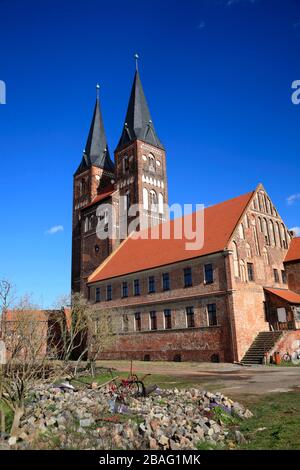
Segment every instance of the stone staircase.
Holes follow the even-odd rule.
[[[260,332],[253,342],[243,358],[241,362],[245,364],[262,364],[264,359],[264,354],[269,351],[274,347],[276,343],[281,337],[283,333],[282,331],[268,331],[266,332]]]

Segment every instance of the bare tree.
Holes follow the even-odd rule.
[[[88,364],[93,364],[95,360],[103,350],[107,349],[116,339],[117,331],[113,315],[107,310],[96,311],[88,301],[80,294],[74,294],[71,299],[71,302],[67,301],[67,303],[71,303],[70,312],[66,311],[66,316],[61,316],[58,320],[62,343],[62,360],[65,362],[76,361],[74,372],[76,376],[78,366],[83,359],[88,359]],[[66,299],[62,300],[66,303]],[[91,369],[93,374],[93,367]]]
[[[4,323],[5,314],[7,311],[13,304],[15,300],[15,289],[12,283],[7,279],[0,279],[0,337],[4,336],[5,334],[4,327],[5,329],[5,321]]]
[[[52,329],[55,325],[49,324],[47,312],[39,310],[30,305],[25,305],[25,300],[23,299],[17,309],[5,316],[5,340],[7,351],[7,362],[4,366],[1,381],[2,390],[3,390],[2,400],[13,413],[13,421],[10,433],[17,436],[19,431],[20,421],[25,411],[25,400],[30,390],[40,383],[51,382],[62,374],[61,365],[56,362],[50,362],[51,359],[57,359],[57,349],[53,343],[50,350],[48,339],[53,334]]]

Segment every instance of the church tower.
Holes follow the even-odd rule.
[[[97,85],[97,96],[90,128],[85,148],[80,165],[74,175],[73,186],[73,212],[72,235],[72,292],[79,292],[82,288],[82,278],[88,276],[95,268],[92,263],[89,269],[84,269],[85,258],[91,256],[85,253],[84,240],[84,234],[89,231],[89,227],[84,226],[88,220],[86,217],[83,221],[83,211],[95,201],[100,194],[112,193],[115,178],[114,169],[114,165],[110,157],[103,122],[99,97],[99,85]],[[98,258],[97,264],[99,265],[102,259]]]
[[[168,198],[166,168],[166,157],[165,150],[156,132],[150,113],[137,66],[136,70],[122,133],[115,151],[115,170],[117,186],[120,198],[119,209],[119,220],[120,240],[124,239],[131,230],[130,224],[133,220],[138,221],[135,225],[137,230],[146,226],[152,226],[165,220],[164,204],[168,204]],[[134,214],[129,210],[132,205],[138,205],[138,213]]]

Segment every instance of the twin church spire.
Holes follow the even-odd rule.
[[[122,133],[116,149],[119,150],[133,142],[139,140],[162,149],[164,148],[155,130],[137,67],[136,70],[133,83]],[[86,145],[81,162],[75,174],[76,175],[82,173],[92,166],[95,166],[109,172],[114,172],[114,164],[111,160],[105,132],[99,97],[99,85],[97,85],[97,95],[92,120]]]

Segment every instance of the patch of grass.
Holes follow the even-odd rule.
[[[196,444],[196,448],[199,450],[224,450],[224,446],[222,446],[219,444],[214,444],[210,443],[207,441],[200,441]]]
[[[7,431],[8,433],[11,428],[13,420],[13,413],[4,403],[0,401],[0,409],[4,411],[5,415],[5,425],[6,433]]]
[[[241,449],[272,450],[300,450],[300,392],[288,392],[286,393],[274,393],[261,397],[256,397],[254,401],[252,400],[245,404],[249,407],[254,414],[253,418],[242,421],[240,426],[240,430],[249,442],[239,447]]]

